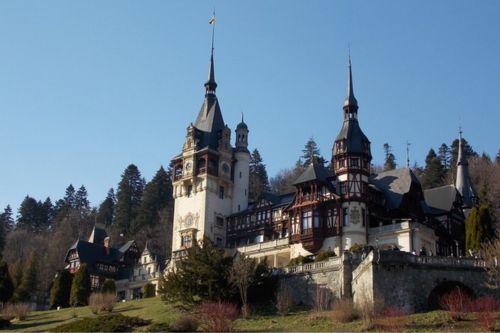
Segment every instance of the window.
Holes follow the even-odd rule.
[[[191,197],[192,195],[192,191],[193,187],[192,185],[188,185],[186,191],[186,195],[187,197]]]
[[[239,175],[240,180],[242,177],[242,172],[240,170]]]
[[[348,208],[343,208],[343,226],[345,226],[349,225],[349,221]]]
[[[351,158],[350,161],[350,167],[357,168],[359,167],[359,158]]]
[[[99,278],[98,276],[94,275],[90,275],[91,284],[91,288],[94,290],[99,288],[100,287]]]
[[[312,211],[304,211],[306,212],[302,212],[302,231],[303,231],[312,227]]]
[[[362,209],[362,226],[365,227],[366,225],[366,211],[363,207]]]
[[[314,212],[313,221],[314,228],[319,228],[320,226],[320,217],[319,212],[315,210]]]
[[[216,217],[216,226],[221,227],[225,226],[224,225],[224,221],[222,217]]]
[[[224,199],[224,188],[225,187],[221,186],[219,188],[219,197],[220,199]]]
[[[240,205],[238,205],[238,213],[240,210]]]
[[[187,248],[191,247],[192,243],[192,236],[190,235],[182,235],[181,238],[181,247]]]

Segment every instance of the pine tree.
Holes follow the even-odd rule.
[[[113,188],[111,188],[108,192],[106,199],[103,201],[99,207],[97,214],[97,222],[102,224],[108,227],[111,225],[113,220],[116,201],[115,193]]]
[[[312,163],[318,164],[323,166],[325,163],[325,159],[321,156],[319,148],[313,137],[312,137],[310,138],[309,138],[305,145],[303,150],[302,151],[303,154],[300,159],[302,162],[303,160],[302,165],[304,168],[308,166]]]
[[[66,269],[57,273],[56,277],[53,282],[50,292],[50,307],[53,309],[59,306],[63,308],[68,307],[69,303],[72,281],[72,275]]]
[[[7,262],[4,261],[0,255],[0,303],[4,303],[6,302],[12,297],[14,288],[13,283],[11,277],[9,273],[9,268]]]
[[[396,167],[395,159],[396,159],[393,153],[392,152],[392,147],[387,143],[386,143],[383,145],[385,157],[384,167],[384,171],[394,170]]]
[[[466,249],[477,250],[479,244],[477,244],[477,237],[476,235],[478,227],[478,208],[474,207],[473,207],[468,216],[466,220],[465,226],[466,234]]]
[[[38,232],[38,213],[39,213],[37,201],[33,197],[26,196],[22,202],[20,206],[18,214],[16,227],[19,228],[34,232]]]
[[[170,175],[165,171],[163,167],[160,168],[150,182],[144,187],[143,198],[136,221],[135,222],[132,232],[135,233],[141,228],[145,226],[153,227],[159,223],[160,217],[159,212],[168,205],[169,202],[172,198],[172,184]]]
[[[21,283],[15,291],[14,294],[14,299],[17,301],[30,301],[35,294],[37,290],[37,258],[35,253],[32,253],[28,260],[27,267],[23,275]]]
[[[67,208],[74,208],[75,206],[76,196],[75,189],[71,183],[66,189],[65,194],[65,196],[63,200]]]
[[[452,166],[456,166],[458,157],[459,139],[455,139],[452,143],[450,147],[451,160],[450,165]],[[468,159],[472,157],[477,157],[478,155],[468,143],[465,139],[462,139],[462,147],[466,158]]]
[[[7,206],[2,214],[0,214],[0,256],[6,244],[6,238],[8,233],[13,230],[14,226],[14,222],[12,216],[12,210],[9,204]]]
[[[44,227],[46,228],[50,228],[53,220],[54,218],[54,208],[51,200],[48,196],[45,201],[41,204],[40,209],[40,214],[41,224],[46,226]]]
[[[424,170],[423,185],[425,189],[437,187],[442,185],[444,177],[443,166],[442,168],[441,162],[432,148],[430,150],[426,158],[426,165]]]
[[[84,185],[82,185],[78,190],[75,195],[74,205],[75,209],[79,211],[82,215],[84,215],[89,212],[90,208],[90,204],[88,199],[87,196],[88,196],[87,191]]]
[[[442,143],[438,150],[438,157],[440,161],[444,171],[445,172],[450,168],[451,154],[450,148],[444,143]]]
[[[255,201],[260,195],[264,191],[269,191],[269,182],[266,167],[258,150],[255,148],[250,157],[250,162],[249,169],[250,173],[249,180],[249,197],[250,201]]]
[[[117,202],[115,208],[115,218],[113,224],[117,231],[125,235],[129,235],[134,224],[134,221],[137,217],[141,205],[144,186],[144,181],[138,169],[135,165],[132,164],[127,167],[122,176],[122,178],[118,186],[117,197]]]
[[[190,303],[199,300],[226,300],[230,295],[229,273],[232,262],[232,257],[226,255],[225,250],[216,246],[207,238],[204,239],[201,245],[195,242],[193,246],[187,250],[187,254],[177,263],[176,270],[168,273],[165,279],[161,279],[159,293],[164,300],[170,300],[182,301]]]
[[[91,293],[91,286],[90,275],[86,264],[82,264],[77,271],[72,281],[70,297],[70,306],[83,306],[88,304],[88,299]]]

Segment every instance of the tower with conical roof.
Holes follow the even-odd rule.
[[[462,134],[462,130],[460,128],[459,133],[459,142],[457,164],[457,170],[455,186],[458,191],[462,197],[463,209],[469,209],[473,207],[477,197],[471,182],[468,169],[468,162],[467,157],[464,151]]]
[[[211,239],[214,243],[224,246],[226,235],[226,217],[239,209],[245,209],[248,201],[246,194],[248,190],[248,172],[249,154],[247,148],[248,127],[242,122],[236,131],[237,135],[236,148],[231,145],[231,131],[224,122],[216,92],[217,84],[215,80],[214,55],[213,42],[212,47],[208,75],[208,79],[205,83],[205,96],[196,120],[187,127],[186,139],[181,153],[172,159],[173,171],[173,195],[175,199],[172,244],[173,258],[185,249],[192,246],[195,240],[202,240],[205,236]]]
[[[345,249],[355,244],[365,244],[367,241],[366,236],[367,216],[368,216],[366,204],[368,191],[368,178],[370,174],[370,163],[372,158],[370,147],[370,142],[359,126],[358,117],[358,103],[354,95],[351,60],[349,56],[347,97],[344,99],[343,110],[344,118],[342,127],[335,140],[332,151],[332,164],[335,175],[337,179],[337,191],[341,198],[342,204],[341,214],[342,218],[342,248]]]

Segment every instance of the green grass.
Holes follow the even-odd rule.
[[[254,315],[247,319],[238,319],[234,328],[238,331],[267,332],[305,331],[318,332],[326,331],[333,332],[343,332],[350,331],[357,332],[362,331],[366,328],[360,320],[345,324],[335,323],[330,312],[322,312],[318,313],[304,310],[299,310],[285,316],[281,316],[272,314]],[[165,323],[173,323],[177,317],[184,313],[180,308],[163,302],[157,297],[117,304],[113,312],[122,314],[126,316],[134,316],[153,321],[151,325],[137,328],[141,331],[147,331],[149,326]],[[9,330],[13,332],[29,332],[50,330],[60,325],[86,317],[96,317],[87,306],[81,308],[44,311],[38,311],[30,313],[25,321],[13,323]],[[456,322],[449,320],[448,314],[443,311],[434,311],[426,313],[415,314],[404,317],[404,321],[408,324],[405,331],[412,332],[445,331],[478,331],[482,330],[472,313],[465,320]],[[496,327],[500,328],[500,317],[497,313],[496,320]],[[384,331],[383,327],[375,326],[372,331]]]

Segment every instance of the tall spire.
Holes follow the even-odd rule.
[[[462,134],[462,130],[460,127],[459,132],[459,142],[457,164],[457,169],[456,182],[455,187],[462,197],[463,203],[463,207],[470,208],[474,205],[475,200],[477,196],[476,195],[471,182],[468,169],[468,164],[467,157],[464,151]]]
[[[214,9],[213,15],[209,22],[212,26],[211,52],[209,71],[208,76],[208,80],[205,82],[206,94],[212,94],[214,95],[216,90],[217,84],[215,81],[214,60],[214,43],[215,25],[216,21],[215,16],[215,11]]]
[[[349,53],[348,79],[348,84],[347,95],[344,101],[344,105],[343,106],[345,112],[346,120],[348,116],[348,112],[349,113],[357,114],[358,104],[354,94],[352,75],[352,71],[351,58]]]

